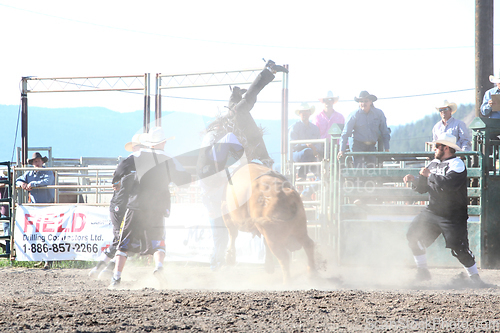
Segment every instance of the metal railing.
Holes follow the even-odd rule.
[[[328,190],[329,148],[329,143],[327,139],[311,139],[307,140],[293,140],[289,141],[289,150],[290,154],[289,159],[290,169],[292,184],[298,188],[304,188],[308,186],[313,186],[316,198],[303,198],[303,202],[306,213],[311,212],[308,216],[308,226],[315,227],[316,239],[320,237],[320,228],[326,224]],[[317,161],[311,162],[295,162],[293,158],[294,147],[298,144],[313,144],[322,146],[322,154]],[[302,167],[307,169],[312,168],[316,169],[313,179],[297,179],[297,170]]]
[[[55,180],[54,185],[46,186],[47,189],[54,189],[54,203],[47,204],[39,203],[30,203],[28,199],[28,193],[21,189],[15,187],[13,196],[16,204],[44,206],[58,204],[83,204],[101,206],[108,205],[113,193],[111,182],[116,166],[96,166],[92,167],[53,167],[43,168],[44,171],[53,171]],[[31,167],[14,167],[14,179],[16,179],[25,172],[35,170]]]
[[[405,230],[411,221],[428,203],[428,194],[418,194],[402,181],[406,174],[417,176],[421,168],[427,165],[433,158],[434,152],[397,153],[383,152],[347,152],[340,161],[333,160],[330,184],[332,190],[328,205],[331,224],[332,243],[338,262],[353,262],[354,258],[373,262],[377,260],[374,253],[379,253],[379,258],[393,247],[406,249]],[[477,257],[481,258],[481,191],[483,179],[481,163],[477,164],[480,152],[456,152],[457,156],[464,159],[467,167],[468,189],[469,238],[472,250]],[[369,155],[378,159],[378,168],[360,168],[348,167],[350,158],[360,155]],[[442,249],[434,246],[435,255],[433,263],[440,265],[454,264],[453,258],[441,255]],[[405,262],[407,256],[398,252],[393,254],[394,261],[398,256],[401,262]],[[372,247],[370,251],[360,253],[359,249],[370,243]],[[338,147],[332,147],[335,154]]]
[[[0,172],[2,172],[0,182],[1,190],[3,190],[3,194],[0,198],[0,206],[6,206],[6,215],[0,215],[0,222],[2,222],[2,233],[0,236],[0,240],[5,241],[5,254],[0,254],[0,258],[9,258],[11,252],[12,242],[9,243],[12,237],[13,224],[11,222],[8,227],[9,229],[6,236],[4,228],[4,223],[8,223],[12,221],[12,217],[14,213],[13,207],[12,192],[11,167],[10,162],[0,162]],[[5,170],[5,176],[2,174]]]

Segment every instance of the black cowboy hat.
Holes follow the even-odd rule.
[[[49,160],[48,159],[47,157],[42,157],[42,156],[39,152],[35,152],[34,154],[33,152],[32,158],[28,160],[28,162],[31,166],[33,162],[36,158],[41,158],[44,164],[45,163]]]
[[[367,98],[371,100],[373,102],[377,100],[377,97],[374,95],[369,94],[367,91],[361,91],[359,95],[359,97],[354,97],[354,99],[356,102],[360,102],[360,100]]]

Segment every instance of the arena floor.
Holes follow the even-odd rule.
[[[0,275],[2,283],[0,302],[3,311],[0,320],[0,331],[125,332],[197,331],[202,332],[295,332],[382,331],[473,331],[481,332],[500,331],[500,288],[474,289],[467,279],[461,279],[462,268],[446,269],[432,269],[433,280],[423,283],[414,282],[415,269],[409,268],[383,268],[337,267],[320,272],[320,278],[312,282],[301,271],[291,271],[295,281],[286,287],[282,285],[280,268],[272,275],[266,274],[261,266],[238,265],[211,272],[207,266],[175,264],[166,264],[167,288],[161,289],[158,282],[152,275],[152,267],[135,266],[131,262],[125,269],[121,289],[108,291],[109,280],[89,280],[88,270],[55,268],[50,270],[18,268],[1,268]],[[486,282],[500,284],[500,270],[481,270],[481,275]]]

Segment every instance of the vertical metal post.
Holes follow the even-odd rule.
[[[283,77],[282,104],[282,114],[281,133],[282,137],[281,138],[281,173],[284,174],[286,173],[286,169],[288,150],[288,78],[289,74],[284,72]],[[289,64],[283,66],[288,70],[289,68]]]
[[[161,125],[161,89],[159,88],[161,85],[161,78],[160,73],[157,73],[156,76],[155,98],[155,125],[158,127],[162,126]]]
[[[22,127],[21,131],[22,141],[21,149],[22,157],[21,161],[23,166],[27,166],[28,156],[28,102],[27,95],[28,91],[27,86],[27,81],[28,77],[22,77],[22,91],[21,95],[22,105],[22,123],[21,127]]]
[[[149,130],[150,118],[150,75],[149,73],[145,73],[144,94],[144,132],[148,132]]]
[[[475,7],[475,91],[475,107],[476,117],[480,117],[480,108],[483,98],[485,92],[493,86],[488,77],[493,73],[493,19],[494,15],[493,10],[493,0],[475,0]]]

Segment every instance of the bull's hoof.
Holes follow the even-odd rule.
[[[234,266],[236,263],[235,257],[234,253],[227,252],[225,258],[226,265],[230,266]]]

